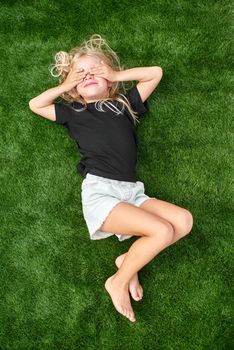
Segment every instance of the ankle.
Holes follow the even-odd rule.
[[[118,270],[113,276],[113,279],[112,280],[114,284],[121,288],[128,288],[128,281],[122,279],[122,277],[118,274]]]

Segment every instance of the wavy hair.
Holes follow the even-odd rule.
[[[119,71],[123,70],[125,67],[120,65],[120,61],[117,55],[110,47],[105,39],[98,34],[93,34],[89,40],[84,40],[79,47],[72,48],[69,52],[60,51],[55,54],[55,63],[49,66],[49,71],[53,77],[59,77],[59,82],[60,84],[64,82],[73,65],[81,56],[85,55],[98,57],[102,60],[114,70]],[[125,107],[127,108],[134,121],[134,125],[138,121],[136,112],[132,108],[128,100],[124,94],[126,93],[127,83],[116,81],[118,82],[112,82],[112,85],[109,89],[109,96],[101,99],[95,102],[95,106],[97,110],[104,112],[103,105],[107,106],[110,109],[117,114],[122,114]],[[65,92],[60,96],[65,100],[71,102],[78,102],[85,106],[80,109],[74,109],[79,112],[87,109],[87,104],[83,97],[77,93],[77,92],[75,87],[69,91]],[[120,111],[111,101],[118,101],[123,108]],[[53,74],[56,68],[57,74]]]

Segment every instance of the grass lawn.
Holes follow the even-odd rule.
[[[64,1],[60,0],[18,1],[3,0],[0,5],[1,71],[1,211],[0,350],[75,350],[79,349],[96,350],[130,349],[159,350],[231,350],[234,346],[231,335],[232,317],[231,299],[233,295],[231,286],[233,259],[233,123],[233,4],[228,1],[184,1],[103,1]],[[157,65],[163,68],[164,75],[159,85],[149,99],[150,110],[137,125],[138,147],[138,179],[144,182],[146,194],[188,209],[193,214],[194,225],[190,234],[163,251],[139,272],[140,281],[144,289],[144,296],[141,302],[132,301],[137,323],[132,323],[116,311],[104,287],[105,280],[116,271],[114,263],[116,257],[127,250],[138,237],[119,243],[116,236],[97,241],[90,240],[81,205],[81,183],[83,179],[75,170],[80,158],[75,143],[64,128],[33,113],[28,106],[29,100],[59,83],[49,72],[48,67],[53,61],[55,53],[61,50],[68,51],[96,32],[105,37],[126,68]]]

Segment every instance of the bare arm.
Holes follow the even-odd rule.
[[[61,85],[60,85],[53,88],[51,88],[45,91],[39,95],[35,97],[29,101],[29,106],[35,108],[42,108],[52,104],[54,100],[60,96],[60,95],[66,91]]]
[[[143,82],[144,81],[148,81],[153,79],[162,72],[162,68],[158,66],[151,66],[149,67],[137,67],[125,70],[119,71],[115,73],[115,81],[126,81],[135,80]]]
[[[135,80],[139,81],[137,85],[136,85],[140,95],[143,103],[149,96],[150,96],[157,86],[162,78],[163,72],[162,68],[159,66],[153,66],[149,67],[138,67],[125,70],[116,72],[115,75],[115,81],[124,81]]]
[[[29,108],[35,113],[47,119],[54,121],[56,120],[55,109],[55,105],[54,107],[53,101],[66,91],[63,86],[60,85],[53,88],[51,88],[45,91],[39,95],[29,101]]]
[[[82,82],[84,73],[80,70],[73,70],[71,69],[64,82],[58,86],[49,89],[34,98],[29,101],[29,108],[35,113],[50,120],[55,121],[56,119],[55,110],[55,106],[53,103],[55,99],[65,92],[69,91],[78,84]]]

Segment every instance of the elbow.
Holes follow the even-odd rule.
[[[157,76],[161,76],[161,78],[163,74],[163,70],[162,67],[158,66],[155,66]]]
[[[31,99],[28,103],[29,108],[31,109]]]
[[[28,103],[29,109],[33,111],[33,104],[31,99]]]

